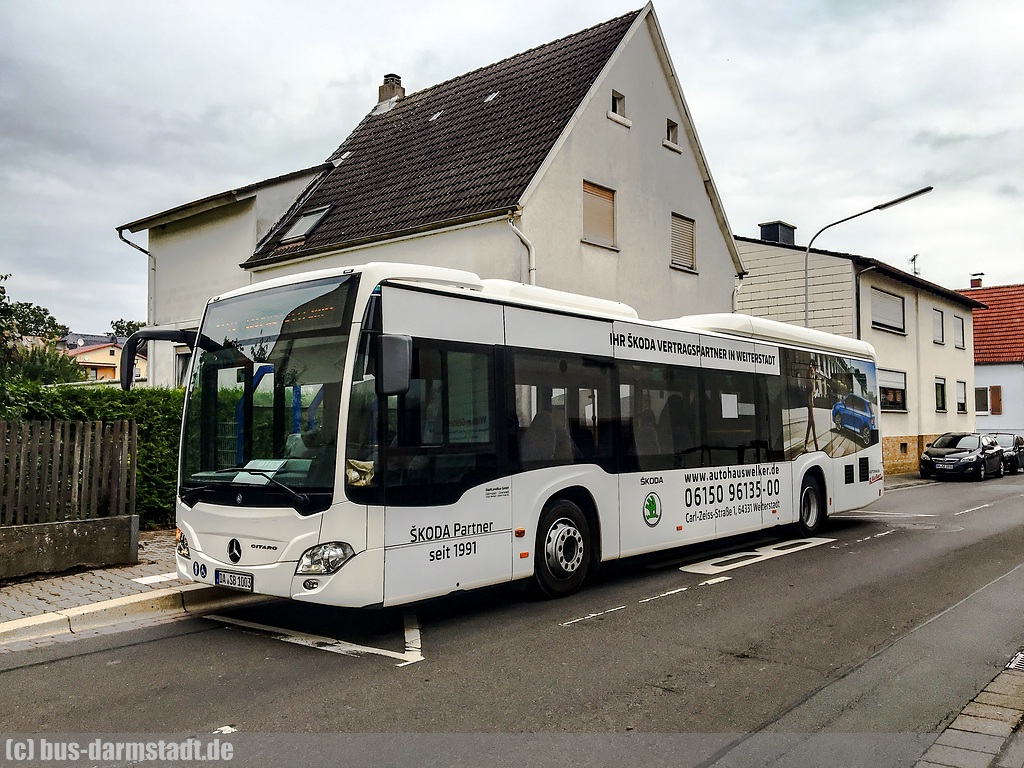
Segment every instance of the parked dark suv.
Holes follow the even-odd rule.
[[[991,433],[998,443],[1003,448],[1004,460],[1004,468],[1007,473],[1016,474],[1024,465],[1024,436],[1011,433]]]
[[[993,436],[985,434],[952,432],[943,434],[928,446],[920,458],[920,474],[923,479],[933,476],[971,476],[978,480],[983,480],[991,474],[1001,478],[1004,472],[1003,451]]]

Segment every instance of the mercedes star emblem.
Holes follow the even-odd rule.
[[[241,546],[239,541],[233,538],[229,541],[227,549],[228,556],[232,563],[238,563],[241,558]]]

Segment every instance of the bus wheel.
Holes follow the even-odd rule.
[[[798,527],[803,537],[812,536],[819,532],[823,526],[826,517],[823,495],[818,480],[808,475],[803,481],[800,495]]]
[[[586,578],[591,554],[591,533],[586,518],[578,507],[568,500],[557,499],[547,505],[541,515],[537,536],[535,562],[535,578],[537,585],[544,596],[551,598],[566,596],[578,590]]]

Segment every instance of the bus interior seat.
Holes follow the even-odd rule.
[[[539,411],[535,416],[520,438],[520,457],[522,462],[548,462],[554,457],[556,439],[553,419],[551,413],[547,411]]]

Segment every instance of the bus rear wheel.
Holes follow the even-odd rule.
[[[541,515],[538,527],[535,555],[535,581],[541,593],[548,598],[558,598],[574,593],[581,587],[588,573],[592,547],[590,527],[582,511],[573,503],[564,499],[557,499],[547,504]]]
[[[801,489],[799,504],[799,516],[797,524],[800,533],[806,537],[812,536],[820,532],[825,522],[826,514],[823,493],[819,481],[812,476],[806,476],[803,481]]]

